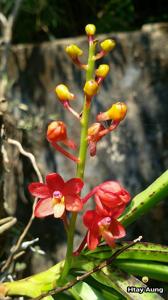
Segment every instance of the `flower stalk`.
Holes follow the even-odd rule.
[[[85,96],[81,121],[81,134],[80,143],[79,154],[77,168],[76,177],[79,178],[83,179],[84,177],[85,166],[87,150],[88,140],[87,142],[88,127],[90,112],[90,105],[88,105],[87,96]],[[68,236],[67,246],[67,250],[65,262],[61,278],[60,277],[61,282],[65,278],[68,273],[68,272],[71,267],[73,255],[73,242],[75,230],[75,226],[77,217],[77,212],[73,212],[70,221]],[[95,67],[95,62],[93,59],[95,52],[96,43],[93,41],[89,39],[89,47],[88,64],[88,68],[86,74],[86,81],[93,79]]]

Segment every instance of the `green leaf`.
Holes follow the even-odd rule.
[[[130,274],[141,276],[148,276],[148,277],[159,281],[168,282],[168,265],[166,265],[159,263],[147,261],[139,261],[123,260],[119,260],[115,262],[114,261],[114,265],[127,272]]]
[[[168,194],[168,170],[165,172],[148,187],[142,192],[133,198],[133,199],[130,204],[127,208],[124,214],[120,217],[119,221],[121,221],[124,226],[128,226],[132,223],[142,215],[149,211],[150,209],[160,201],[164,199]]]
[[[85,279],[85,283],[86,282],[97,290],[100,291],[103,296],[108,300],[114,299],[115,300],[123,300],[126,298],[124,297],[119,293],[111,287],[109,287],[95,280],[93,277],[89,276],[89,277]]]
[[[106,300],[106,298],[98,291],[85,282],[79,282],[79,283],[73,286],[72,289],[73,290],[78,293],[78,294],[82,300],[89,300],[87,299],[96,300]]]
[[[105,267],[101,270],[97,272],[92,274],[91,276],[100,283],[107,286],[112,288],[123,295],[126,299],[135,300],[159,300],[163,299],[161,296],[156,293],[145,293],[141,294],[137,293],[128,293],[127,291],[127,287],[129,286],[133,286],[137,287],[146,288],[147,286],[135,277],[132,275],[130,275],[123,271],[115,268],[110,268],[112,267],[109,266]],[[84,262],[81,266],[83,270],[87,271],[91,270],[94,266],[94,262],[92,261]]]
[[[135,277],[124,272],[120,270],[113,269],[109,267],[107,267],[96,273],[92,275],[95,279],[104,284],[115,289],[123,295],[126,299],[133,300],[164,300],[161,296],[156,293],[141,293],[143,294],[137,293],[128,293],[127,290],[128,286],[133,287],[145,288],[148,287]]]
[[[149,260],[163,262],[168,262],[168,246],[164,246],[164,245],[142,242],[141,242],[127,249],[116,258],[116,260],[126,259],[139,260]],[[86,257],[98,259],[106,259],[110,257],[116,251],[122,247],[130,243],[128,242],[122,242],[120,246],[119,244],[115,249],[108,247],[110,246],[103,245],[98,247],[93,251],[88,251],[84,254]]]

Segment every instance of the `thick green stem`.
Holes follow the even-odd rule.
[[[86,161],[87,147],[87,139],[88,127],[90,111],[90,106],[87,102],[85,97],[84,101],[82,117],[81,122],[81,136],[80,140],[79,157],[79,162],[77,165],[77,172],[76,177],[83,179],[84,177],[85,165]],[[77,217],[77,212],[73,212],[71,217],[69,231],[68,235],[67,248],[66,258],[64,267],[61,278],[61,282],[66,276],[71,266],[72,262],[73,246],[73,242],[75,230],[75,226]],[[96,44],[94,42],[90,42],[89,45],[88,66],[86,74],[86,81],[87,81],[93,78],[94,72],[95,63],[93,59],[93,57],[95,54],[95,48]]]

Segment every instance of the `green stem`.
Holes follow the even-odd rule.
[[[81,136],[80,140],[79,157],[79,162],[77,165],[77,172],[76,177],[79,178],[83,179],[84,177],[85,165],[86,161],[87,147],[87,139],[88,127],[90,112],[90,106],[87,102],[85,97],[84,101],[82,117],[81,122]],[[73,212],[70,221],[69,233],[68,234],[67,249],[66,258],[64,268],[61,277],[61,282],[67,276],[68,272],[71,267],[72,262],[73,246],[73,242],[75,230],[75,226],[77,217],[77,212]],[[94,42],[90,42],[89,45],[88,66],[86,74],[86,81],[92,79],[94,75],[94,71],[95,63],[93,59],[93,57],[95,54],[95,48],[96,44]]]

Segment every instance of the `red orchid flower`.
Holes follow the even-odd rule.
[[[102,215],[106,216],[108,215],[114,218],[118,218],[123,212],[128,202],[130,201],[131,197],[127,190],[122,187],[117,181],[106,181],[93,189],[83,200],[84,203],[90,198],[94,195],[96,204],[96,211]]]
[[[79,178],[73,178],[65,182],[59,174],[55,173],[51,173],[46,176],[46,183],[34,182],[29,184],[28,188],[31,194],[36,197],[39,197],[40,199],[36,205],[34,212],[35,216],[41,218],[54,214],[54,217],[59,218],[63,217],[65,210],[72,211],[80,211],[83,206],[82,202],[79,196],[79,194],[83,186],[83,181]]]
[[[110,216],[104,216],[100,215],[94,210],[89,210],[91,211],[87,211],[83,217],[83,220],[84,224],[88,229],[87,235],[86,238],[87,245],[90,250],[94,250],[96,248],[100,241],[102,237],[106,242],[109,246],[114,247],[115,245],[115,240],[124,237],[126,233],[124,228],[119,221],[118,221]]]

